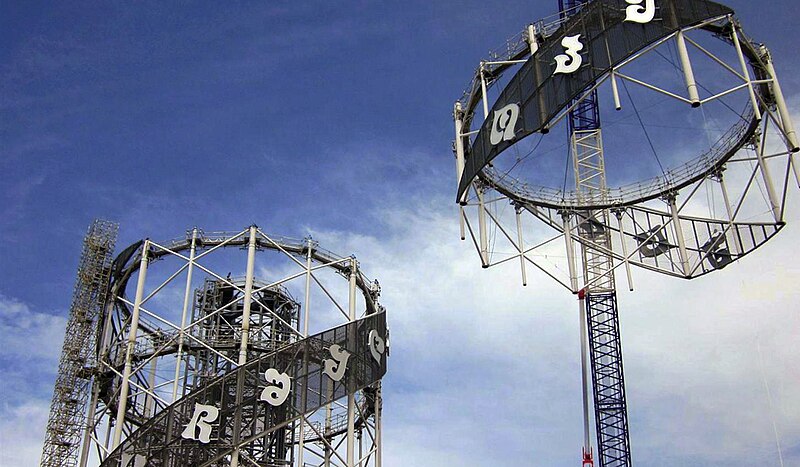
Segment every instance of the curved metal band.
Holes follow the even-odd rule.
[[[134,243],[121,252],[113,262],[112,271],[111,297],[124,296],[128,280],[139,267],[142,240]],[[305,257],[308,247],[305,241],[282,237],[269,239],[259,236],[256,240],[257,248],[262,249],[280,251]],[[243,231],[240,235],[224,233],[217,236],[205,236],[197,239],[198,250],[207,248],[222,247],[247,247],[248,237]],[[311,253],[312,260],[325,264],[341,273],[349,273],[350,265],[340,262],[342,258],[329,251],[319,248],[312,248]],[[151,261],[176,253],[189,250],[191,246],[191,238],[183,238],[172,241],[168,246],[169,251],[158,249],[152,249],[147,256]],[[375,302],[374,293],[369,283],[359,274],[356,279],[356,285],[361,291],[367,303],[367,314],[372,314],[381,311],[380,306]],[[117,305],[128,307],[122,302],[117,300]]]
[[[630,5],[624,0],[596,0],[588,4],[561,26],[558,31],[542,41],[537,52],[524,63],[493,105],[465,158],[465,167],[458,187],[457,200],[462,200],[470,184],[493,159],[520,140],[532,134],[546,129],[549,123],[578,96],[625,60],[650,45],[669,36],[679,30],[716,18],[734,14],[730,8],[707,0],[658,0],[659,10],[654,20],[646,24],[625,22],[625,8]],[[563,38],[581,34],[583,65],[573,73],[554,74],[556,57],[564,53]],[[520,111],[513,138],[492,144],[493,115],[510,104],[518,104]],[[471,99],[467,114],[473,113],[478,100]]]
[[[386,372],[387,354],[383,354],[379,362],[375,360],[369,346],[370,331],[375,330],[381,337],[386,335],[386,312],[379,312],[309,337],[251,361],[215,379],[167,407],[129,436],[101,465],[107,467],[150,465],[172,466],[187,465],[205,466],[211,465],[230,454],[233,450],[265,438],[275,431],[288,427],[302,416],[378,382]],[[211,434],[211,442],[206,444],[182,438],[181,433],[190,421],[196,404],[206,404],[218,407],[219,414]],[[263,375],[270,367],[286,373],[291,377],[291,392],[284,404],[276,407],[257,399],[265,384]],[[328,355],[328,349],[335,344],[350,353],[346,372],[341,381],[334,381],[324,374],[321,363]],[[225,439],[225,433],[231,432],[234,421],[242,419],[241,412],[247,412],[248,419],[261,421],[242,427],[242,437],[237,446],[230,439]],[[370,414],[375,401],[367,401],[359,411],[361,424]]]

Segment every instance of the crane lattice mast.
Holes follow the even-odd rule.
[[[589,358],[591,367],[598,454],[601,467],[628,467],[631,462],[622,356],[613,261],[607,252],[612,250],[610,233],[602,226],[609,225],[610,210],[562,212],[566,232],[574,224],[581,246],[581,257],[584,284],[579,295],[580,304],[582,381],[584,418],[583,466],[594,466],[589,429],[588,387],[586,338],[588,329]],[[597,91],[595,89],[588,97],[578,100],[569,115],[568,124],[576,190],[579,200],[588,204],[592,202],[603,203],[607,197],[606,175]],[[559,0],[559,12],[563,18],[577,13],[581,7],[592,0]],[[570,257],[571,278],[576,279],[574,254]],[[577,284],[573,284],[573,289],[578,290]]]

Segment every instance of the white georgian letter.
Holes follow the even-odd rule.
[[[372,357],[379,363],[381,362],[381,358],[385,351],[385,343],[384,339],[380,336],[376,330],[371,330],[368,337],[369,341],[369,347]]]
[[[584,47],[583,43],[580,42],[580,34],[572,36],[567,36],[562,39],[561,43],[565,50],[565,53],[557,56],[555,58],[557,66],[554,74],[562,73],[569,74],[578,70],[582,63],[582,57],[579,53]]]
[[[197,440],[203,443],[209,443],[212,429],[210,423],[216,421],[219,415],[219,409],[213,406],[196,403],[193,414],[190,421],[186,426],[181,435],[183,439]]]
[[[326,359],[324,362],[324,368],[323,373],[327,375],[331,379],[338,382],[342,379],[345,373],[347,362],[350,356],[350,353],[343,349],[338,345],[334,344],[328,349],[333,359]]]
[[[519,106],[516,104],[509,104],[494,112],[494,118],[490,135],[490,141],[492,145],[496,145],[502,141],[509,141],[514,139],[515,135],[515,129],[519,114]]]
[[[273,406],[279,406],[283,404],[288,397],[290,391],[291,379],[287,373],[281,373],[277,370],[273,368],[269,368],[264,374],[267,383],[258,400],[267,402]]]
[[[652,21],[655,15],[655,0],[627,0],[626,1],[629,5],[626,9],[626,17],[625,21],[635,22],[637,23],[646,24]],[[642,6],[642,1],[644,1],[644,6]]]

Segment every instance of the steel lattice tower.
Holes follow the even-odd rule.
[[[623,367],[615,284],[612,258],[604,252],[612,249],[610,235],[603,226],[609,223],[610,212],[606,209],[577,215],[567,212],[563,213],[565,222],[577,221],[577,233],[580,238],[583,275],[587,285],[580,294],[581,332],[584,405],[584,438],[583,465],[594,465],[589,432],[589,421],[585,340],[588,334],[592,379],[596,432],[600,465],[604,467],[623,467],[631,465]],[[574,110],[569,113],[568,125],[577,196],[584,202],[604,202],[607,197],[607,186],[597,90],[577,102]],[[592,0],[559,0],[559,13],[565,17],[578,13],[580,7]]]
[[[522,285],[527,285],[526,267],[531,264],[579,298],[584,428],[583,466],[594,465],[591,443],[589,388],[592,387],[599,465],[628,467],[632,465],[616,289],[617,268],[626,273],[628,286],[633,291],[632,266],[690,280],[721,269],[763,245],[785,225],[783,214],[791,175],[800,186],[800,164],[791,161],[800,150],[797,135],[767,48],[745,35],[731,8],[711,0],[559,0],[559,14],[529,24],[479,63],[467,88],[454,105],[456,189],[461,239],[471,238],[485,269],[519,259]],[[701,106],[726,121],[713,138],[706,128],[704,145],[694,128],[654,145],[635,102],[658,102],[657,118],[682,118]],[[609,100],[625,117],[636,117],[644,135],[635,136],[612,125],[601,130],[598,97]],[[624,143],[623,166],[608,185],[603,139]],[[697,154],[676,165],[662,166],[658,151],[680,152],[682,141],[697,142]],[[559,166],[552,154],[564,147],[546,136],[563,124],[569,136],[563,179],[554,168]],[[625,175],[625,170],[644,167],[640,153],[652,152],[661,173],[636,181]],[[623,111],[620,82],[628,98]],[[770,173],[782,173],[777,186]],[[503,208],[508,203],[514,206],[513,214]],[[568,188],[570,173],[575,184]]]
[[[85,409],[88,399],[90,385],[96,362],[96,345],[99,317],[106,301],[112,258],[119,226],[108,221],[94,220],[85,237],[71,306],[47,428],[41,461],[41,467],[77,466],[80,446],[86,423]]]
[[[270,236],[253,224],[240,231],[207,233],[195,227],[176,239],[160,242],[142,238],[113,256],[117,225],[95,221],[85,239],[40,466],[85,467],[92,465],[107,467],[212,465],[233,467],[247,465],[269,467],[318,465],[381,466],[381,408],[380,379],[385,373],[388,354],[388,333],[385,310],[378,302],[380,286],[363,274],[355,256],[341,257],[319,247],[315,240]],[[262,281],[255,273],[262,270],[296,269],[291,275]],[[341,311],[338,323],[317,315],[335,310]],[[182,307],[162,301],[162,297],[182,295]],[[245,276],[230,276],[244,267]]]

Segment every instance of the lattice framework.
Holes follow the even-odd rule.
[[[77,465],[81,441],[85,428],[85,413],[92,376],[96,365],[96,344],[99,318],[106,303],[112,257],[117,237],[118,225],[104,220],[95,220],[89,228],[84,240],[60,361],[58,375],[55,386],[40,466],[45,467],[72,467]]]

